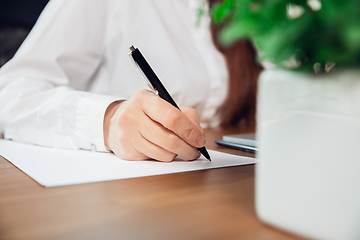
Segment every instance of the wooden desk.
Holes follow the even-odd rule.
[[[41,186],[0,156],[0,239],[135,239],[215,239],[252,239],[273,240],[300,239],[296,237],[262,224],[256,217],[254,205],[254,165],[234,167],[138,178],[52,188],[46,188]],[[251,132],[255,129],[210,129],[206,130],[208,141],[207,148],[243,155],[252,156],[252,154],[223,148],[216,145],[213,141],[221,138],[223,134]]]

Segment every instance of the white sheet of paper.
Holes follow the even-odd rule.
[[[0,140],[0,154],[40,184],[44,186],[49,187],[68,185],[122,179],[173,173],[224,167],[251,164],[256,163],[254,158],[232,155],[210,150],[207,150],[211,156],[212,161],[210,162],[203,157],[194,161],[188,161],[177,159],[170,163],[165,163],[154,161],[128,161],[120,159],[113,154],[109,153],[102,153],[79,150],[65,150],[42,147],[5,140]]]

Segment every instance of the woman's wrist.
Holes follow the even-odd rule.
[[[117,110],[120,104],[126,100],[119,100],[114,102],[112,102],[107,108],[104,117],[103,127],[104,139],[104,143],[106,148],[111,151],[111,150],[108,145],[109,128],[110,128],[111,119]]]

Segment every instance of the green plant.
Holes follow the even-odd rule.
[[[227,46],[243,38],[251,39],[260,52],[259,60],[269,60],[281,68],[291,68],[285,64],[291,59],[297,63],[292,69],[303,71],[328,71],[334,65],[338,68],[357,68],[360,64],[360,0],[263,0],[224,0],[223,2],[214,4],[211,10],[212,18],[215,24],[223,24],[219,37],[221,42]]]

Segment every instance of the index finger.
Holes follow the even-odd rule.
[[[149,95],[143,98],[142,105],[143,112],[147,115],[153,120],[159,123],[165,127],[173,132],[189,144],[195,147],[201,147],[205,145],[206,141],[204,134],[201,127],[192,122],[188,117],[177,108],[161,98],[150,92],[144,93]]]

